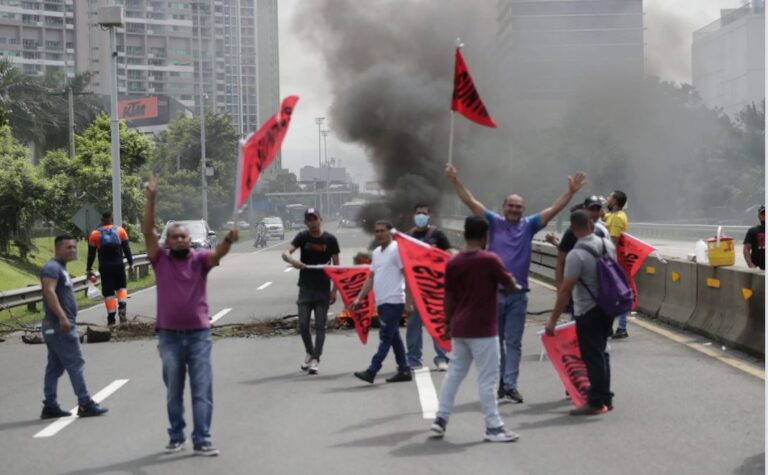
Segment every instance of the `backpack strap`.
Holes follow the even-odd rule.
[[[430,225],[429,224],[427,232],[425,235],[424,240],[427,241],[430,239],[436,230],[437,229],[436,226]]]
[[[596,261],[600,259],[601,256],[592,248],[582,243],[578,243],[574,246],[575,250],[577,248],[586,251],[596,259]],[[584,279],[579,278],[578,280],[580,284],[584,287],[595,302],[597,303],[597,298],[583,280]],[[603,246],[602,255],[604,256],[606,253],[606,248],[605,243],[601,237],[601,239]]]

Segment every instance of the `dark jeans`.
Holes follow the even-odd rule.
[[[398,372],[408,372],[410,369],[407,363],[405,347],[399,332],[399,324],[404,311],[404,304],[383,304],[376,307],[379,315],[380,327],[379,332],[380,340],[379,347],[370,364],[368,371],[374,374],[379,372],[391,346],[394,352],[398,368]]]
[[[588,393],[588,402],[590,406],[597,408],[612,404],[613,394],[610,390],[610,364],[609,355],[606,350],[607,341],[612,329],[613,318],[607,317],[599,308],[595,307],[583,315],[576,317],[576,330],[582,359],[586,365],[590,386]]]
[[[87,389],[84,377],[84,369],[85,363],[81,351],[78,333],[73,323],[71,327],[71,331],[67,334],[62,334],[57,327],[59,325],[46,322],[42,324],[44,340],[48,351],[47,364],[44,379],[44,407],[58,407],[57,390],[58,379],[63,375],[65,370],[68,374],[72,385],[80,405],[87,405],[92,401]]]
[[[297,303],[298,307],[298,318],[299,330],[305,349],[306,354],[310,355],[319,362],[322,352],[324,344],[326,330],[330,296],[329,292],[317,291],[300,287],[299,296]],[[312,312],[314,312],[316,336],[314,346],[310,329],[310,321]]]

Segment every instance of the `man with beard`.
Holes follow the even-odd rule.
[[[765,239],[765,206],[761,205],[758,210],[758,216],[760,224],[750,228],[745,236],[743,250],[744,256],[748,266],[752,269],[756,267],[765,270],[765,253],[764,249]]]
[[[144,234],[147,254],[156,275],[157,310],[156,329],[158,336],[158,347],[162,362],[163,379],[167,390],[167,410],[170,423],[169,434],[170,440],[165,449],[167,453],[181,451],[185,443],[184,398],[185,375],[188,371],[190,381],[194,428],[192,435],[195,455],[214,456],[219,454],[219,450],[213,447],[209,431],[213,409],[211,350],[212,344],[207,297],[207,277],[210,270],[219,264],[222,257],[228,253],[232,245],[238,238],[238,231],[232,228],[213,251],[202,249],[192,249],[188,228],[181,224],[173,224],[168,228],[166,236],[166,250],[160,248],[154,229],[155,219],[155,200],[157,189],[157,177],[152,173],[146,188],[147,200],[144,217]]]

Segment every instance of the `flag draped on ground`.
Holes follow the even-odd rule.
[[[467,67],[461,54],[461,48],[457,46],[455,56],[455,71],[453,96],[451,106],[452,110],[458,112],[470,120],[487,127],[495,128],[496,124],[486,108],[475,86]]]
[[[279,151],[288,129],[293,111],[298,100],[298,96],[289,96],[283,100],[278,112],[263,124],[258,131],[248,136],[244,141],[240,141],[240,158],[236,195],[235,211],[239,210],[248,198],[251,192],[255,186],[262,171],[270,165]]]
[[[341,297],[344,305],[353,321],[355,329],[363,345],[367,343],[368,335],[375,309],[375,297],[373,291],[369,292],[366,298],[361,302],[361,306],[356,310],[352,310],[351,306],[353,302],[358,295],[370,273],[370,266],[350,266],[346,267],[338,266],[319,266],[333,282]]]
[[[445,272],[447,263],[451,256],[448,252],[426,244],[402,233],[396,231],[395,238],[398,243],[399,254],[403,265],[403,270],[408,287],[423,324],[436,343],[447,352],[451,352],[451,339],[445,332],[445,314],[444,307],[445,285]]]
[[[627,233],[622,233],[616,246],[617,256],[617,261],[624,270],[630,282],[631,287],[633,291],[633,298],[634,300],[632,308],[637,309],[639,303],[636,284],[634,280],[634,276],[641,267],[647,256],[655,250],[655,248]]]
[[[576,331],[575,321],[556,326],[554,336],[549,336],[540,331],[542,343],[552,364],[565,387],[574,405],[578,408],[587,402],[587,390],[590,385],[586,366],[581,357]]]

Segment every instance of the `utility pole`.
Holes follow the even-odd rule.
[[[207,183],[206,144],[205,96],[204,85],[203,63],[202,42],[202,6],[203,2],[199,2],[197,6],[198,20],[198,46],[199,68],[199,103],[200,125],[201,159],[201,175],[202,197],[202,219],[208,222],[208,201],[207,196],[208,190]]]
[[[322,124],[325,119],[324,117],[319,117],[314,120],[318,126],[318,172],[317,177],[315,181],[315,190],[316,196],[315,200],[316,204],[316,207],[321,204],[319,191],[317,186],[320,176],[322,169]]]
[[[320,131],[323,139],[324,157],[324,164],[326,168],[325,195],[326,193],[326,207],[325,212],[330,213],[331,211],[330,198],[330,168],[327,155],[327,137],[330,132],[328,129]]]

